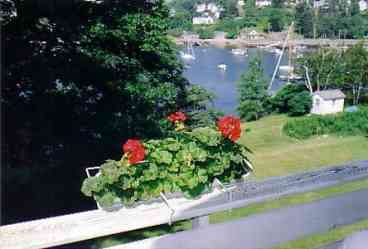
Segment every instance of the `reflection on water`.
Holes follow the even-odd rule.
[[[272,77],[273,72],[277,62],[278,57],[276,54],[264,51],[260,49],[248,49],[248,55],[246,56],[235,55],[231,53],[231,49],[210,47],[195,47],[194,51],[196,59],[192,60],[184,61],[186,68],[184,75],[192,84],[198,84],[209,90],[215,94],[214,107],[228,114],[236,114],[236,108],[238,104],[238,94],[236,85],[242,73],[247,71],[249,61],[259,53],[261,57],[266,79],[269,82]],[[272,89],[275,90],[282,86],[283,82],[275,78]],[[282,59],[281,65],[287,64],[287,54],[285,53]],[[226,64],[227,66],[226,70],[219,69],[218,64]]]

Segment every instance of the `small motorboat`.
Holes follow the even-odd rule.
[[[227,69],[227,65],[225,64],[219,64],[217,67],[222,70],[226,70]]]
[[[194,60],[195,58],[195,56],[191,54],[182,52],[183,51],[180,51],[180,55],[182,59],[190,60]]]
[[[236,55],[240,55],[242,56],[247,54],[247,49],[243,49],[237,48],[236,49],[232,49],[231,52],[232,54]]]

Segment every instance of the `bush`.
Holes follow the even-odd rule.
[[[214,31],[210,29],[204,28],[202,28],[197,31],[200,39],[213,39],[214,37]]]
[[[265,109],[260,101],[252,100],[246,100],[241,102],[240,102],[238,107],[237,109],[239,113],[241,118],[247,121],[251,121],[260,119],[262,117],[266,114],[266,110]]]
[[[291,116],[301,116],[309,113],[311,109],[312,105],[312,99],[310,93],[306,91],[305,91],[298,93],[289,99],[287,103],[288,107],[288,114]]]
[[[312,106],[312,99],[309,93],[303,85],[295,85],[287,85],[280,90],[271,100],[270,107],[273,112],[282,113],[286,113],[291,116],[301,116],[307,114],[310,110]]]
[[[331,134],[346,135],[368,135],[368,107],[361,107],[359,111],[351,113],[344,113],[337,115],[318,116],[316,115],[309,117],[302,118],[293,120],[287,122],[283,128],[283,130],[288,136],[293,137],[299,139],[305,139],[315,135]]]
[[[225,38],[230,39],[236,39],[238,35],[238,32],[235,30],[230,30],[232,31],[228,31],[225,36]]]

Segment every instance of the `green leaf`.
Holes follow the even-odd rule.
[[[197,128],[192,131],[192,136],[199,140],[201,142],[209,146],[217,146],[222,141],[222,137],[220,133],[217,131],[213,129],[208,127],[203,127],[205,128]]]
[[[157,164],[162,164],[162,163],[166,164],[170,164],[172,161],[172,154],[170,152],[162,150],[155,150],[151,155],[151,157],[155,160]]]

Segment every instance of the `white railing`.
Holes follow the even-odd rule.
[[[250,183],[258,185],[258,189],[253,192],[242,182],[224,187],[221,183],[213,192],[202,195],[199,199],[189,200],[181,197],[139,206],[131,209],[125,208],[112,212],[101,210],[95,210],[67,215],[19,223],[0,227],[0,249],[36,249],[68,244],[109,235],[145,228],[177,221],[201,217],[217,212],[245,206],[249,204],[292,194],[315,190],[319,188],[336,185],[344,182],[368,177],[368,167],[367,162],[363,162],[341,167],[335,167],[323,169],[307,173],[302,173],[285,177],[274,178],[258,183]]]

